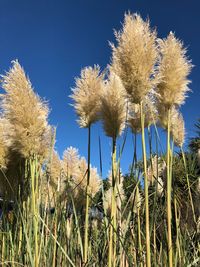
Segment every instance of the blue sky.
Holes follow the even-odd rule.
[[[199,0],[150,0],[100,0],[53,0],[0,0],[0,73],[4,73],[10,66],[10,61],[17,58],[28,74],[36,92],[42,97],[49,101],[51,112],[49,119],[50,123],[57,126],[57,140],[56,147],[61,156],[64,149],[70,145],[78,148],[81,155],[87,156],[87,131],[79,128],[74,111],[70,104],[70,90],[74,85],[74,77],[79,76],[81,68],[91,65],[99,64],[103,70],[110,61],[111,51],[107,41],[114,41],[113,29],[120,29],[125,11],[139,12],[143,18],[150,17],[152,27],[157,27],[158,37],[164,38],[170,31],[174,31],[177,37],[182,39],[188,50],[188,54],[195,66],[190,77],[192,81],[191,87],[192,91],[186,101],[185,105],[181,109],[186,123],[187,139],[194,134],[193,125],[200,115],[199,109],[200,95],[199,85],[200,81],[200,18],[199,14],[200,4]],[[99,166],[98,144],[98,137],[101,136],[103,160],[103,175],[107,174],[109,168],[111,143],[109,138],[105,137],[99,122],[92,130],[92,161],[93,165]],[[129,133],[122,158],[122,168],[125,173],[132,159],[132,139]],[[138,151],[142,150],[139,142]]]

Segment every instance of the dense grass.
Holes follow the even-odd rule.
[[[185,133],[183,117],[178,109],[184,101],[188,88],[189,81],[187,77],[191,70],[191,63],[182,44],[171,32],[165,40],[158,39],[155,31],[150,28],[149,21],[143,21],[139,15],[126,14],[122,30],[116,34],[117,46],[112,45],[112,64],[102,74],[98,66],[84,68],[81,72],[80,78],[76,78],[72,96],[80,127],[88,129],[88,151],[87,160],[79,156],[77,149],[70,147],[65,152],[61,160],[55,150],[56,130],[47,124],[48,106],[34,92],[30,82],[18,61],[14,61],[11,70],[2,77],[2,87],[6,93],[1,95],[0,141],[0,190],[1,194],[0,257],[1,266],[32,266],[36,267],[77,266],[123,267],[138,266],[200,266],[200,181],[199,142],[200,138],[199,127],[197,122],[197,136],[191,140],[189,148],[183,149]],[[104,132],[112,141],[110,176],[103,180],[92,165],[90,152],[92,145],[90,138],[94,122],[102,120]],[[130,152],[134,160],[129,163],[131,169],[126,175],[122,174],[120,163],[128,135],[128,128],[132,129],[132,137],[134,141],[134,149]],[[166,144],[161,143],[158,127],[162,127],[166,132]],[[99,140],[99,159],[102,173],[102,154],[101,140]],[[118,140],[123,131],[122,146],[118,148]],[[137,144],[137,138],[141,138],[141,149]],[[143,153],[139,159],[138,147]]]

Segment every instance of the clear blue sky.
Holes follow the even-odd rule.
[[[110,61],[111,51],[107,40],[114,41],[113,29],[120,29],[125,11],[138,12],[145,18],[149,16],[152,26],[157,27],[158,37],[165,37],[170,31],[174,31],[179,38],[183,40],[188,49],[188,54],[195,66],[190,77],[192,81],[191,88],[193,92],[189,94],[186,104],[181,109],[186,123],[187,137],[192,136],[194,131],[193,124],[200,115],[200,48],[200,0],[194,0],[98,0],[11,0],[0,0],[0,74],[9,69],[10,61],[17,58],[28,74],[37,93],[49,101],[51,110],[50,123],[57,126],[57,141],[56,146],[61,156],[64,149],[71,145],[78,148],[81,155],[87,156],[86,130],[79,129],[73,109],[70,105],[70,88],[74,86],[74,77],[79,76],[81,68],[90,65],[99,64],[103,69]],[[92,136],[92,163],[98,167],[99,163],[98,148],[98,135],[102,137],[103,163],[103,172],[105,177],[109,168],[110,160],[110,139],[104,136],[100,124],[96,124],[93,129]],[[132,141],[129,133],[122,160],[122,168],[125,173],[132,158]]]

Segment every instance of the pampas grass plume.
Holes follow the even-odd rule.
[[[49,110],[46,104],[34,92],[30,80],[27,78],[23,69],[20,65],[18,61],[12,61],[13,66],[2,78],[2,87],[6,93],[1,95],[3,112],[5,117],[9,122],[13,128],[11,132],[9,137],[11,138],[13,144],[12,149],[18,151],[23,157],[27,158],[35,154],[44,157],[45,150],[46,146],[47,135],[48,129],[49,131],[47,120]]]
[[[126,116],[126,109],[125,90],[121,80],[117,75],[112,72],[111,72],[107,81],[105,81],[104,86],[104,90],[102,91],[101,100],[101,116],[103,124],[103,127],[106,135],[110,137],[115,138],[121,134],[125,126]]]
[[[83,157],[81,157],[78,161],[77,167],[78,167],[77,171],[72,175],[72,180],[73,184],[72,186],[74,189],[74,197],[80,201],[83,201],[85,198],[85,191],[87,183],[87,169],[88,167],[86,159]],[[91,197],[94,197],[99,190],[100,190],[101,184],[101,180],[97,172],[97,169],[91,166],[90,169],[90,177],[89,190],[88,190]]]
[[[179,147],[182,147],[184,143],[185,139],[185,126],[183,116],[179,113],[177,113],[176,116],[173,117],[171,124],[171,134],[173,138],[175,145]]]
[[[75,148],[71,146],[65,150],[63,154],[63,158],[62,163],[63,170],[67,178],[67,179],[71,179],[73,176],[77,176],[79,172],[79,163],[80,157],[78,153],[78,149]]]
[[[101,74],[100,73],[100,67],[95,65],[94,68],[90,67],[85,67],[87,68],[82,69],[81,73],[80,78],[76,78],[75,83],[75,87],[76,88],[72,89],[73,94],[71,96],[71,97],[74,101],[73,105],[78,116],[79,117],[78,122],[80,126],[80,127],[85,128],[90,127],[88,126],[95,122],[99,119],[100,97],[101,92],[103,75]]]
[[[157,82],[155,78],[156,69],[155,64],[157,60],[158,52],[156,42],[156,31],[151,31],[149,21],[145,21],[137,14],[131,14],[129,13],[125,15],[122,31],[115,32],[117,42],[117,46],[111,43],[112,51],[112,58],[111,69],[122,79],[123,83],[131,102],[136,103],[140,103],[150,90],[155,87]]]
[[[183,104],[186,96],[186,94],[189,90],[188,86],[190,82],[187,77],[190,72],[192,67],[191,62],[186,56],[186,50],[183,46],[183,43],[176,38],[171,31],[167,38],[163,40],[159,39],[159,46],[161,54],[159,62],[159,66],[158,69],[161,82],[157,86],[160,102],[169,109],[173,105],[179,106]]]

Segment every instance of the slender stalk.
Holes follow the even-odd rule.
[[[84,243],[84,261],[85,265],[87,263],[88,255],[88,230],[89,212],[89,193],[90,175],[90,156],[91,138],[91,125],[89,125],[88,130],[88,164],[87,177],[86,194],[86,201],[85,218],[85,226]]]
[[[114,207],[113,209],[114,203],[114,193],[112,189],[111,205],[111,215],[109,229],[109,244],[108,259],[108,267],[112,267],[112,263],[113,251],[113,224],[112,226],[113,222],[113,211]]]
[[[37,163],[37,159],[34,155],[32,159],[30,159],[31,183],[31,198],[32,212],[33,220],[34,238],[35,249],[34,260],[34,266],[37,267],[39,263],[38,260],[38,230],[37,207],[37,195],[38,183],[37,178],[38,180],[37,171],[38,171],[37,168],[38,168]]]
[[[4,267],[4,257],[5,243],[5,237],[3,232],[2,234],[2,243],[1,247],[2,245],[1,250],[1,257],[2,267]]]
[[[108,267],[112,267],[115,266],[116,247],[114,243],[112,242],[114,241],[116,242],[115,238],[117,237],[113,237],[113,233],[114,231],[114,236],[116,235],[116,214],[115,216],[116,210],[116,138],[113,138],[112,157],[112,188],[111,207],[111,214],[109,232],[109,242],[108,261]]]
[[[178,255],[179,261],[178,261],[180,265],[181,263],[181,252],[179,238],[179,221],[177,208],[177,204],[176,197],[174,197],[174,204],[175,214],[176,230],[176,258]]]
[[[117,187],[119,183],[119,180],[117,172],[116,159],[116,140],[117,139],[113,138],[113,148],[112,165],[112,179],[114,182],[114,203],[113,222],[113,232],[114,230],[113,237],[113,265],[111,266],[115,267],[116,263],[116,256],[117,238],[117,205],[118,205],[116,196],[117,192]]]
[[[57,236],[57,219],[58,215],[57,214],[57,210],[55,213],[55,222],[53,219],[53,233],[55,237],[56,240],[54,240],[53,247],[53,260],[52,267],[56,267],[57,265],[57,259],[56,255],[57,249],[57,242],[56,244]],[[58,208],[57,206],[56,208]]]
[[[138,250],[140,266],[142,266],[142,250],[141,235],[141,230],[140,215],[140,206],[138,206],[139,205],[141,204],[139,203],[137,203],[137,218],[138,229],[137,233],[138,231]],[[138,197],[139,193],[138,184],[136,187],[136,200],[140,199]]]
[[[169,108],[168,110],[168,114],[167,133],[167,214],[168,238],[168,257],[169,267],[172,267],[173,265],[172,245],[172,241],[171,226],[172,213],[171,210],[171,184],[172,186],[170,167],[170,152],[171,148],[170,147],[170,126],[171,122],[170,119],[171,113]]]
[[[142,100],[140,104],[141,117],[141,121],[142,137],[142,146],[143,156],[144,174],[144,181],[145,199],[145,216],[146,222],[145,220],[146,234],[146,266],[149,267],[151,266],[151,259],[150,246],[150,242],[149,223],[149,204],[148,193],[148,189],[147,170],[147,166],[146,153],[145,134],[144,126],[144,122],[143,105]]]

